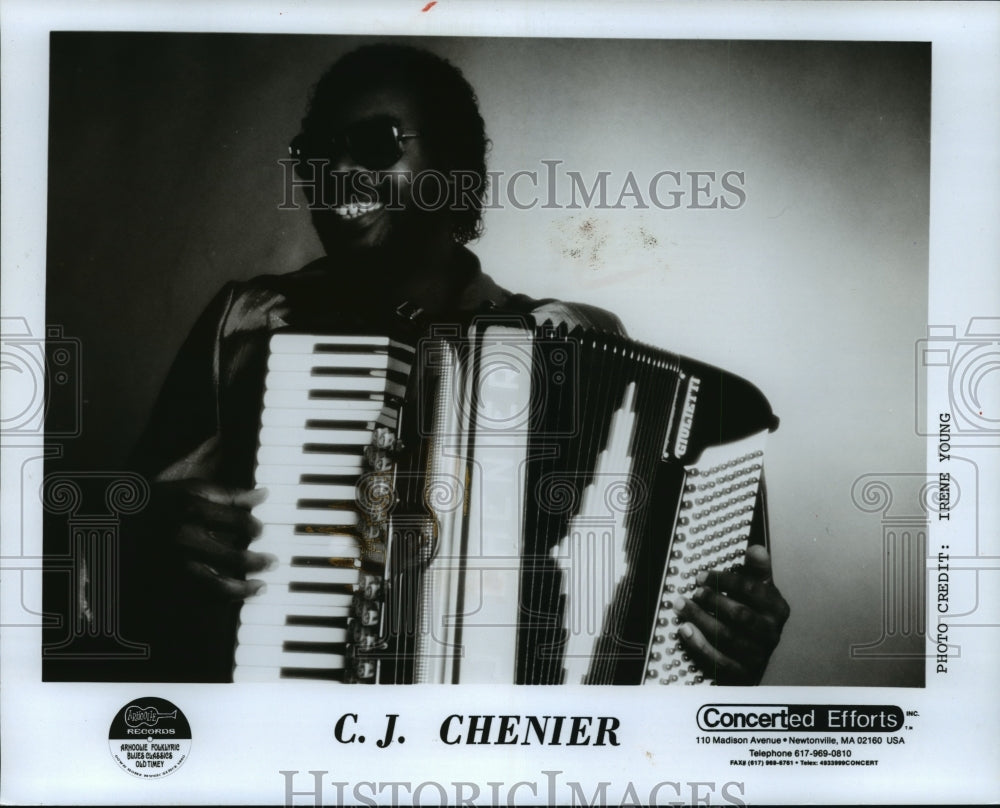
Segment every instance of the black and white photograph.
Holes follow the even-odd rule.
[[[912,399],[912,344],[922,335],[927,297],[930,48],[924,43],[851,43],[339,38],[217,35],[64,33],[51,38],[47,318],[101,357],[81,379],[81,434],[48,464],[47,557],[83,551],[87,586],[57,570],[46,593],[84,610],[79,640],[53,630],[52,678],[80,674],[183,682],[309,678],[389,682],[664,683],[922,685],[924,528],[918,519],[883,537],[870,471],[922,468],[924,441],[899,414]],[[110,486],[133,486],[139,518],[122,517],[117,548],[70,548],[71,521]],[[901,575],[909,588],[884,605],[886,574]],[[59,498],[67,485],[83,493],[75,512]],[[87,481],[72,479],[78,468],[108,471]],[[111,610],[118,624],[96,625]]]
[[[437,3],[384,4],[387,23],[365,22],[359,9],[277,11],[241,25],[236,18],[132,13],[132,25],[76,18],[33,26],[7,12],[31,37],[32,86],[5,83],[4,174],[28,143],[35,186],[18,207],[4,194],[4,406],[4,667],[102,726],[81,759],[99,760],[88,794],[149,803],[153,778],[177,803],[218,798],[210,767],[242,781],[224,799],[282,804],[431,803],[744,804],[804,800],[821,765],[866,778],[854,798],[889,799],[892,780],[936,744],[931,725],[990,707],[943,698],[996,655],[995,505],[997,289],[987,269],[998,197],[994,114],[1000,75],[974,69],[997,40],[996,4],[954,12],[985,23],[982,36],[929,32],[942,3],[896,27],[852,2],[841,19],[791,4],[801,23],[770,32],[750,10],[741,29],[657,13],[592,11],[586,26],[552,3],[545,24],[518,6],[523,25]],[[12,706],[0,736],[9,755]]]

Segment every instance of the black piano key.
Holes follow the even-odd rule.
[[[361,560],[357,558],[341,558],[321,556],[293,556],[290,561],[290,566],[295,567],[316,567],[350,569],[359,569],[361,566]]]
[[[354,508],[356,504],[355,499],[300,499],[296,501],[296,507],[300,509],[335,509]]]
[[[356,430],[371,429],[374,422],[370,421],[331,420],[327,419],[308,419],[304,425],[306,429],[331,429]]]
[[[345,616],[332,617],[326,616],[304,615],[296,615],[287,615],[285,619],[285,625],[290,626],[305,626],[331,628],[340,628],[345,629],[349,627],[349,617]]]
[[[367,445],[344,444],[305,443],[302,448],[303,453],[316,454],[354,454],[358,455],[363,454]]]
[[[305,679],[316,679],[329,681],[344,682],[346,677],[346,671],[342,669],[323,669],[301,668],[289,668],[281,667],[280,672],[281,678]]]
[[[343,655],[347,653],[348,643],[344,642],[321,642],[299,641],[286,641],[282,643],[282,651],[289,653],[318,653]]]
[[[288,585],[288,592],[293,593],[337,594],[348,595],[353,595],[356,589],[356,585],[347,583],[298,582],[290,582]]]
[[[294,526],[294,533],[305,535],[347,535],[358,536],[358,534],[356,526],[340,525],[322,525],[301,523]]]
[[[342,485],[356,485],[359,479],[358,475],[341,475],[319,474],[308,473],[300,475],[299,480],[300,484]]]
[[[309,399],[337,399],[371,401],[390,401],[395,398],[384,393],[372,391],[330,390],[318,389],[310,389],[308,392]]]

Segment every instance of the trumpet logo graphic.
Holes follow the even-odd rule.
[[[134,728],[143,726],[152,727],[157,725],[161,718],[177,718],[177,710],[170,712],[161,712],[152,707],[129,706],[125,711],[124,720],[127,725]]]

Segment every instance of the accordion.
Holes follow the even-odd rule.
[[[435,328],[412,343],[384,337],[276,333],[271,338],[254,483],[270,492],[253,513],[265,526],[249,548],[278,556],[278,565],[254,576],[267,584],[241,606],[233,681],[312,679],[362,683],[693,684],[712,682],[683,652],[671,599],[695,589],[698,572],[740,564],[748,542],[767,543],[763,479],[763,438],[778,425],[765,396],[747,381],[719,369],[618,336],[535,323],[529,318],[479,317],[466,329]]]

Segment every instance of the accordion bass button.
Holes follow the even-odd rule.
[[[361,585],[361,589],[365,598],[370,600],[374,600],[380,596],[382,591],[382,581],[379,577],[372,575],[366,575],[362,577]]]
[[[366,650],[371,648],[375,645],[376,639],[376,635],[367,627],[354,622],[352,630],[352,639],[355,645],[359,649]]]
[[[393,431],[385,427],[380,426],[375,429],[373,433],[372,445],[382,449],[389,449],[393,448],[396,442],[396,437]]]
[[[361,625],[367,626],[376,624],[379,620],[379,610],[377,606],[368,602],[363,599],[357,599],[354,604],[354,610],[357,618]]]
[[[357,660],[355,664],[355,676],[361,680],[370,679],[374,677],[375,671],[375,666],[373,662],[366,660]]]
[[[371,469],[376,472],[384,472],[390,470],[392,466],[392,461],[385,454],[380,451],[374,451],[369,454],[366,450],[366,458]]]

